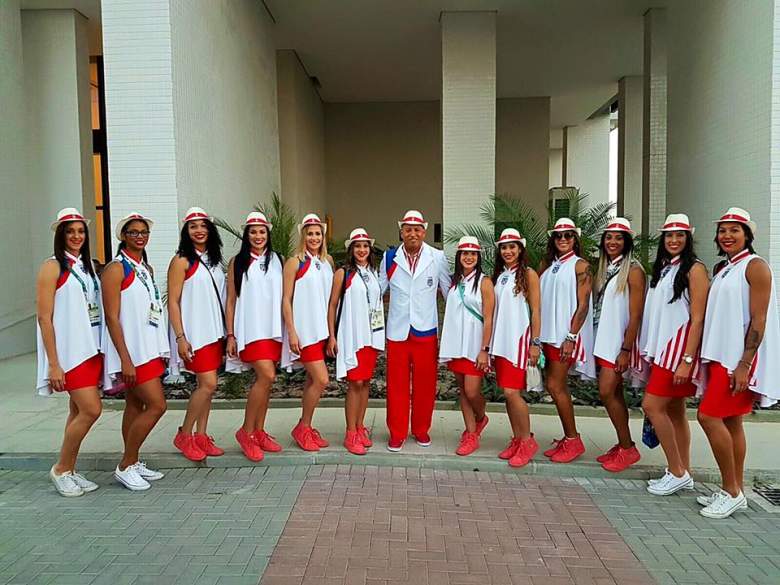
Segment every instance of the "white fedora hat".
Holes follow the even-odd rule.
[[[519,243],[524,247],[526,247],[526,238],[522,237],[517,229],[513,228],[505,228],[502,232],[498,239],[495,243],[496,247],[500,246],[502,244],[511,242],[515,242]]]
[[[581,234],[581,229],[574,224],[573,220],[566,217],[562,217],[556,221],[556,222],[552,230],[548,230],[548,236],[551,236],[553,232],[574,231],[579,237]]]
[[[320,218],[316,213],[310,213],[305,215],[302,221],[297,227],[299,234],[300,234],[303,228],[313,225],[319,225],[322,229],[324,235],[327,230],[327,226]]]
[[[125,226],[130,222],[136,220],[146,222],[150,231],[154,224],[153,220],[137,212],[131,212],[126,216],[120,219],[117,224],[115,230],[115,234],[117,239],[121,241],[122,239],[122,233]]]
[[[87,219],[75,208],[68,207],[60,210],[57,214],[56,219],[51,225],[51,230],[55,231],[59,224],[72,221],[83,221],[87,227],[91,221]]]
[[[428,222],[425,221],[423,216],[420,211],[414,210],[408,210],[404,215],[402,220],[398,221],[398,226],[400,230],[404,224],[411,225],[419,225],[427,230],[428,226]]]
[[[695,231],[695,228],[690,223],[688,216],[683,213],[673,213],[668,215],[662,227],[657,230],[661,232],[674,231],[689,231],[692,235]]]
[[[182,223],[185,224],[189,221],[200,219],[211,221],[213,222],[213,218],[206,213],[202,208],[198,207],[190,207],[186,212],[182,220]]]
[[[751,220],[750,212],[738,207],[730,207],[720,218],[714,221],[714,223],[733,222],[740,223],[749,227],[751,231],[755,234],[757,230],[757,226],[755,222]]]
[[[629,233],[633,236],[636,233],[631,229],[631,225],[628,219],[621,217],[612,218],[603,231],[617,231]]]
[[[459,240],[457,246],[457,251],[470,251],[481,252],[481,246],[478,239],[473,236],[462,236]]]
[[[272,230],[273,226],[267,219],[265,215],[261,212],[257,211],[253,211],[248,214],[245,221],[241,226],[242,230],[246,227],[252,225],[261,225],[265,226],[269,231]]]
[[[370,237],[365,229],[361,227],[357,227],[351,231],[348,239],[344,241],[345,248],[349,248],[351,244],[356,242],[363,241],[368,242],[370,246],[374,247],[375,239]]]

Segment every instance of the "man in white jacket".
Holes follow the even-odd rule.
[[[411,401],[411,431],[419,445],[428,447],[431,442],[429,434],[434,406],[437,380],[437,329],[438,325],[437,288],[446,296],[450,288],[449,268],[444,252],[432,247],[424,242],[428,224],[419,211],[409,210],[398,223],[403,243],[401,247],[388,249],[382,259],[379,278],[383,293],[389,289],[390,302],[387,326],[387,423],[390,435],[387,447],[389,451],[400,451],[409,432]]]

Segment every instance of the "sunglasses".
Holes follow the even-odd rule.
[[[564,240],[572,239],[575,237],[575,233],[570,231],[565,231],[567,232],[553,232],[552,236],[554,240],[561,239],[566,239]]]

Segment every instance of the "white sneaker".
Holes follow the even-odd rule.
[[[87,479],[82,475],[78,473],[73,472],[72,477],[75,483],[81,488],[83,492],[88,493],[92,492],[98,489],[99,485]]]
[[[76,497],[84,495],[84,491],[77,483],[74,479],[72,472],[69,471],[61,474],[56,474],[53,467],[51,467],[49,475],[59,494],[65,497]]]
[[[660,483],[660,482],[665,480],[666,475],[670,473],[667,467],[665,470],[664,475],[658,478],[651,478],[647,480],[647,485],[652,485]],[[693,489],[693,485],[689,486],[691,487],[685,488],[686,489]]]
[[[706,507],[713,503],[716,497],[718,492],[714,492],[709,495],[701,495],[696,498],[696,502],[702,506]],[[746,496],[743,503],[740,507],[740,509],[748,509],[748,502]]]
[[[683,489],[693,489],[694,482],[687,470],[682,477],[678,477],[667,470],[666,474],[659,482],[652,484],[647,487],[647,491],[654,495],[664,496],[673,494]]]
[[[130,465],[122,472],[117,465],[114,474],[115,479],[129,489],[133,491],[141,491],[148,490],[152,485],[140,476],[136,468],[137,463],[133,465]]]
[[[745,508],[747,501],[742,491],[735,497],[722,490],[715,494],[712,503],[706,507],[700,510],[700,514],[705,517],[713,519],[724,519],[728,517],[736,511]]]
[[[158,471],[149,469],[144,462],[140,461],[133,465],[134,466],[138,474],[144,479],[148,481],[155,481],[163,478],[164,474]]]

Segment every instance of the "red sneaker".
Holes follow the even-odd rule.
[[[262,461],[264,454],[261,448],[252,439],[250,434],[245,432],[243,427],[236,430],[235,437],[243,453],[250,461],[257,462]]]
[[[359,433],[364,447],[369,448],[373,446],[373,443],[369,435],[369,432],[367,428],[363,426],[361,426],[357,429]]]
[[[628,449],[624,449],[619,447],[614,456],[609,460],[603,463],[602,466],[605,470],[616,473],[624,470],[640,460],[640,454],[635,445],[633,445]]]
[[[201,461],[206,458],[206,454],[197,444],[193,435],[182,432],[181,427],[180,426],[172,444],[189,460],[194,461]]]
[[[396,439],[392,437],[388,441],[387,446],[387,450],[393,452],[397,452],[401,451],[405,441],[405,439]]]
[[[471,433],[467,431],[464,431],[461,437],[459,445],[455,452],[457,455],[464,456],[471,454],[479,448],[479,435],[477,432]]]
[[[345,437],[343,444],[346,449],[351,453],[357,455],[365,455],[367,452],[362,440],[362,436],[358,430],[353,431],[347,431]]]
[[[423,447],[427,447],[431,445],[431,439],[429,433],[423,433],[425,434],[415,435],[415,440],[419,446]]]
[[[275,438],[263,430],[255,430],[251,435],[252,439],[257,443],[264,452],[278,452],[282,451],[282,447],[275,439]]]
[[[484,429],[487,425],[489,421],[487,414],[485,414],[481,420],[477,422],[477,426],[476,433],[481,436],[481,434]]]
[[[508,464],[513,467],[522,467],[528,464],[537,452],[539,447],[532,433],[528,439],[519,441],[519,445],[514,454],[509,460]]]
[[[317,429],[311,426],[312,435],[319,448],[325,448],[329,446],[329,442],[324,438],[321,435]]]
[[[579,435],[575,438],[564,437],[557,452],[550,457],[551,461],[559,463],[568,463],[585,453],[585,448],[580,436]]]
[[[543,452],[544,456],[548,457],[552,457],[561,447],[565,439],[565,437],[561,439],[555,439],[551,442],[553,446]]]
[[[319,451],[320,448],[314,437],[312,428],[308,426],[304,426],[302,422],[300,422],[294,428],[291,433],[291,435],[300,448],[306,451]]]
[[[219,456],[224,455],[224,450],[217,446],[211,436],[204,434],[196,433],[194,437],[196,445],[209,456]]]
[[[515,453],[519,447],[520,441],[513,437],[510,441],[506,448],[498,454],[499,459],[507,460],[511,458]]]
[[[619,444],[616,444],[603,454],[597,457],[596,461],[600,463],[604,463],[608,461],[615,456],[620,447]]]

